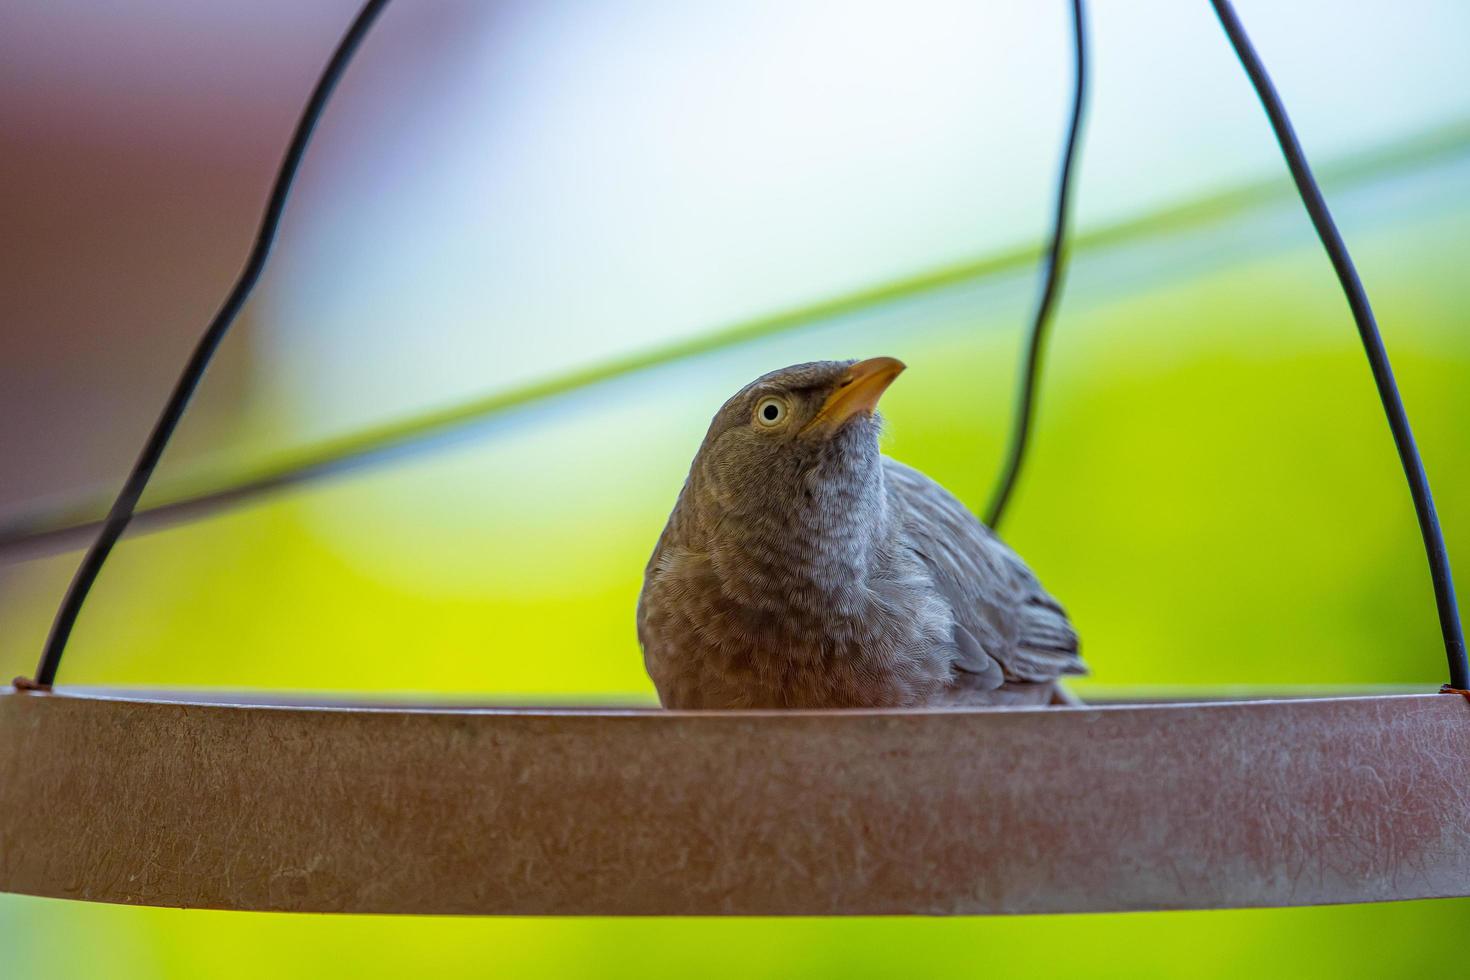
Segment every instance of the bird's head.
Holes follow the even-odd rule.
[[[755,380],[729,399],[714,417],[694,466],[693,480],[715,499],[708,501],[722,511],[742,511],[784,505],[789,509],[807,501],[851,495],[877,477],[879,467],[877,401],[906,365],[891,356],[857,361],[826,361],[801,364],[774,371]]]

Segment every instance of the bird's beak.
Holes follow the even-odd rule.
[[[871,414],[885,390],[907,366],[893,357],[875,357],[852,364],[835,389],[831,392],[818,412],[802,430],[802,434],[820,429],[832,431],[860,412]]]

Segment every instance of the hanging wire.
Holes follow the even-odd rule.
[[[1214,10],[1264,108],[1300,196],[1343,289],[1359,333],[1410,490],[1429,565],[1450,676],[1449,686],[1462,691],[1470,687],[1470,671],[1448,555],[1426,474],[1368,297],[1315,179],[1274,85],[1229,0],[1211,0]]]
[[[369,0],[347,31],[308,101],[282,164],[253,249],[239,280],[199,343],[121,492],[103,522],[65,526],[65,521],[3,537],[0,548],[23,547],[50,537],[64,537],[100,528],[59,609],[34,680],[17,678],[18,687],[47,688],[53,683],[65,645],[85,598],[113,546],[130,523],[143,491],[209,361],[260,276],[279,223],[289,189],[313,129],[337,81],[387,0]],[[1368,301],[1269,78],[1228,1],[1211,1],[1262,101],[1303,200],[1348,296],[1409,484],[1429,560],[1453,688],[1470,688],[1470,678],[1448,559],[1429,488]],[[158,523],[187,518],[275,489],[314,479],[387,456],[389,452],[503,407],[535,400],[651,364],[619,364],[614,372],[594,372],[507,399],[494,396],[398,431],[374,432],[306,460],[251,479],[145,510]],[[1075,69],[1073,110],[1059,183],[1056,212],[1044,286],[1029,336],[1012,436],[1002,477],[987,511],[987,524],[998,526],[1023,462],[1035,406],[1035,390],[1049,316],[1065,272],[1067,219],[1072,175],[1085,107],[1085,22],[1081,0],[1073,0]],[[660,361],[699,352],[679,350],[649,360]]]
[[[998,528],[1016,484],[1025,456],[1035,411],[1036,393],[1043,351],[1053,308],[1065,277],[1068,250],[1067,238],[1072,182],[1086,106],[1086,27],[1082,0],[1072,0],[1074,64],[1074,87],[1069,129],[1062,159],[1044,282],[1027,339],[1009,442],[1001,473],[986,510],[984,523],[994,530]]]
[[[302,113],[277,174],[251,253],[236,283],[197,344],[132,469],[73,578],[53,622],[34,679],[16,678],[15,687],[46,690],[52,687],[65,647],[82,607],[109,554],[128,525],[151,476],[213,356],[260,277],[278,229],[287,198],[310,137],[334,89],[367,32],[389,1],[368,0],[349,26],[318,81]]]

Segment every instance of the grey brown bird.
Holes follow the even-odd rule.
[[[905,366],[895,358],[798,364],[764,375],[738,392],[717,411],[647,568],[638,608],[638,631],[646,665],[665,708],[831,708],[982,704],[1043,704],[1062,699],[1057,678],[1086,672],[1068,616],[1018,556],[944,488],[921,473],[879,453],[876,402]]]

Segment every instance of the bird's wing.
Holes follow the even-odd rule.
[[[884,456],[884,473],[890,496],[900,520],[902,542],[925,564],[941,594],[950,602],[956,622],[957,668],[971,674],[986,672],[986,661],[995,661],[1007,681],[1048,682],[1064,674],[1083,674],[1088,672],[1079,655],[1079,640],[1060,604],[1044,590],[1026,564],[955,497],[926,475]]]

